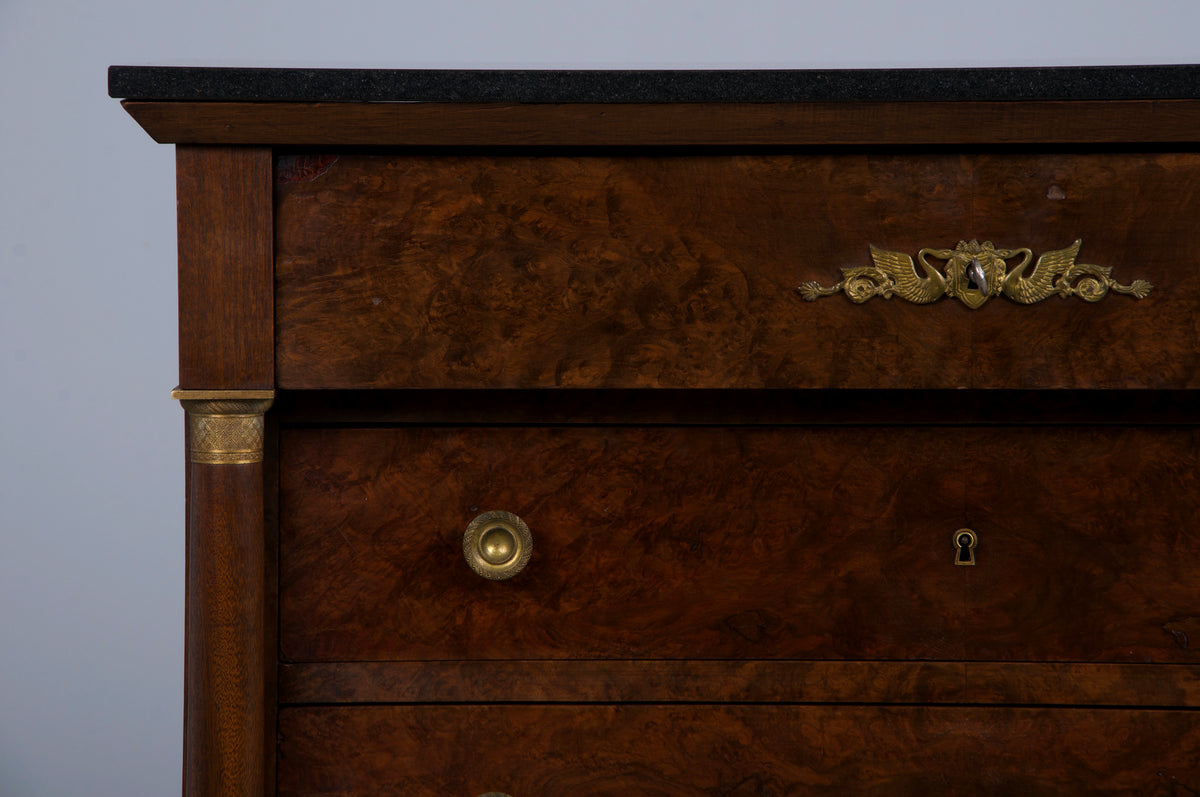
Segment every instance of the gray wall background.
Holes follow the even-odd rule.
[[[185,3],[168,0],[0,0],[0,467],[0,795],[11,797],[176,795],[180,781],[182,690],[183,576],[182,412],[167,396],[176,379],[173,149],[153,143],[106,94],[106,67],[113,63],[256,66],[765,68],[1200,63],[1200,4],[1192,0],[1014,0],[984,3],[967,0],[864,0],[707,2],[678,0],[385,2],[381,0],[212,0]]]

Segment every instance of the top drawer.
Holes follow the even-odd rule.
[[[1197,386],[1200,228],[1200,155],[1189,153],[882,153],[666,154],[639,153],[572,156],[358,154],[280,157],[276,172],[276,312],[278,385],[285,388],[638,387],[763,388],[1189,388]],[[948,296],[927,305],[877,297],[858,304],[841,294],[806,302],[797,289],[803,283],[837,284],[844,269],[872,265],[871,245],[896,253],[903,268],[923,250],[953,250],[959,242],[988,242],[1015,253],[1004,262],[984,259],[990,294],[977,309]],[[1014,272],[1029,251],[1026,290],[1041,296],[1039,256],[1071,246],[1082,241],[1076,262],[1102,267],[1122,286],[1144,279],[1155,286],[1144,300],[1111,292],[1097,302],[1055,296],[1021,305],[997,289],[1001,274]],[[925,254],[927,264],[945,274],[951,270],[944,251]]]

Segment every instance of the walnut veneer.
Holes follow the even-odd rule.
[[[1069,99],[1034,96],[892,103],[876,96],[817,102],[297,102],[287,96],[244,102],[132,94],[125,107],[158,140],[178,144],[181,393],[189,412],[185,796],[513,795],[1176,794],[1200,792],[1199,455],[1194,395],[1200,368],[1200,97]],[[1154,286],[1147,296],[1055,297],[1027,306],[993,292],[983,307],[837,295],[805,302],[801,282],[837,283],[843,268],[871,266],[870,244],[913,256],[973,240],[1045,254],[1083,240],[1078,260]],[[516,513],[533,530],[533,560],[510,581],[483,580],[463,562],[463,529],[489,509]],[[978,535],[974,566],[958,566],[954,534],[967,527]]]

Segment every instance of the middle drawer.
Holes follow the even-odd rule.
[[[565,426],[561,427],[289,428],[281,431],[280,647],[288,661],[520,659],[808,659],[1194,662],[1186,631],[1197,624],[1190,567],[1200,556],[1195,428],[1037,427]],[[462,557],[462,532],[473,518],[489,509],[511,511],[528,523],[534,540],[532,562],[510,581],[489,581],[474,574]],[[964,528],[977,534],[974,566],[957,565],[956,532]]]

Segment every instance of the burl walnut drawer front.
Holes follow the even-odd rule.
[[[182,785],[186,797],[772,797],[811,795],[1200,795],[1200,422],[1200,66],[988,70],[568,72],[114,68],[109,86],[154,139],[177,146],[180,398],[188,415],[186,675]]]
[[[694,797],[702,795],[917,795],[1162,795],[1192,793],[1199,787],[1200,727],[1193,712],[1086,709],[940,708],[839,706],[452,706],[440,707],[286,708],[280,711],[279,797],[394,795],[417,797],[473,797],[494,791],[512,795],[586,795],[590,797]]]
[[[279,158],[275,199],[277,385],[286,388],[526,387],[882,388],[1179,388],[1200,386],[1200,227],[1200,154],[1126,152],[1027,154],[844,151],[754,155],[651,152],[641,155],[334,155]],[[873,266],[872,245],[886,251],[898,290],[857,304],[841,294],[805,302],[800,285],[836,286],[847,269]],[[949,275],[949,251],[973,243],[1009,252],[1006,260],[980,256],[985,286],[966,279],[978,308],[950,296],[920,305],[937,293],[927,268]],[[1053,292],[1067,286],[1084,293],[1100,283],[1053,269],[1078,240],[1074,260],[1128,288],[1143,281],[1154,286],[1143,300],[1111,291],[1097,302]]]
[[[1194,663],[1197,622],[1194,564],[1200,557],[1197,430],[1184,428],[1054,427],[568,427],[505,427],[286,429],[281,433],[280,647],[285,661],[349,661],[511,659],[716,659],[935,660]],[[475,575],[462,558],[463,528],[489,509],[515,512],[533,531],[533,557],[525,570],[505,582]],[[956,566],[955,532],[966,527],[978,534],[974,566]]]

